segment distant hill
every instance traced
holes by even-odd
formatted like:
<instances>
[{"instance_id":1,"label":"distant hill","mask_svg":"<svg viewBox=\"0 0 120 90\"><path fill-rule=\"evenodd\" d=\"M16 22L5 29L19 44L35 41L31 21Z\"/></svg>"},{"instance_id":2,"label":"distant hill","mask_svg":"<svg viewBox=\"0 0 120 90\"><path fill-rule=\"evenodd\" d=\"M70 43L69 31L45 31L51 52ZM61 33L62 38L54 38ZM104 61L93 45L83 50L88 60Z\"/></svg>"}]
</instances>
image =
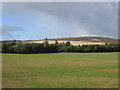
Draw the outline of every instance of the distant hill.
<instances>
[{"instance_id":1,"label":"distant hill","mask_svg":"<svg viewBox=\"0 0 120 90\"><path fill-rule=\"evenodd\" d=\"M118 43L119 40L120 41L120 39L118 40L118 39L109 38L105 37L68 37L66 38L60 38L48 39L49 44L51 44L55 43L55 39L56 40L60 43L64 43L62 42L67 43L65 42L70 41L71 44L74 45L84 45L82 44L87 45L105 45L105 43ZM27 40L21 42L28 43L42 43L46 40L44 39L40 40Z\"/></svg>"},{"instance_id":2,"label":"distant hill","mask_svg":"<svg viewBox=\"0 0 120 90\"><path fill-rule=\"evenodd\" d=\"M119 40L117 39L110 38L104 37L69 37L67 38L62 38L48 39L49 40L59 40L72 41L78 41L91 42L96 42L109 43L118 43L116 42L120 41L120 38Z\"/></svg>"}]
</instances>

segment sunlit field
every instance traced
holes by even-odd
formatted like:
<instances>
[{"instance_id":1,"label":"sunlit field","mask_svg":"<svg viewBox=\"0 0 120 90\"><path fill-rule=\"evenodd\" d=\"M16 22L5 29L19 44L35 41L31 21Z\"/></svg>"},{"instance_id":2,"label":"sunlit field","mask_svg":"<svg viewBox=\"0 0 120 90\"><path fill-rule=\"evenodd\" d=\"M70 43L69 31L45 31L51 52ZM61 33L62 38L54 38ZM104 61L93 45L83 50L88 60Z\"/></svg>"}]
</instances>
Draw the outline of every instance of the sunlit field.
<instances>
[{"instance_id":1,"label":"sunlit field","mask_svg":"<svg viewBox=\"0 0 120 90\"><path fill-rule=\"evenodd\" d=\"M118 53L116 52L112 53L60 53L40 54L2 54L3 59L2 60L3 70L2 79L3 77L2 85L3 83L3 88L117 88L118 86Z\"/></svg>"}]
</instances>

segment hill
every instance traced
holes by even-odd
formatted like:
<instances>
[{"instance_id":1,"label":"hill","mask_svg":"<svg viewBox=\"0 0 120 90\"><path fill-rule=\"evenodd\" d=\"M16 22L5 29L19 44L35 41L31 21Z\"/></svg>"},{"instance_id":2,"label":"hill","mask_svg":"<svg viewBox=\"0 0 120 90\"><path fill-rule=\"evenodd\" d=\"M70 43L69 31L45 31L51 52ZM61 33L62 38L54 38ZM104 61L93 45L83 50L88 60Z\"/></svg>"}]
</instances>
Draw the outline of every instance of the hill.
<instances>
[{"instance_id":1,"label":"hill","mask_svg":"<svg viewBox=\"0 0 120 90\"><path fill-rule=\"evenodd\" d=\"M50 39L47 40L59 40L72 41L78 41L91 42L97 42L110 43L117 43L118 41L118 39L109 38L105 37L71 37L67 38L62 38Z\"/></svg>"},{"instance_id":2,"label":"hill","mask_svg":"<svg viewBox=\"0 0 120 90\"><path fill-rule=\"evenodd\" d=\"M64 43L62 42L66 43L67 41L71 41L69 42L73 45L84 45L82 44L87 45L105 45L105 43L118 43L118 39L109 38L105 37L70 37L66 38L60 38L48 39L49 44L55 43L55 39L56 40L60 43ZM27 41L25 42L34 43L42 43L45 41L43 40L33 40L31 41Z\"/></svg>"},{"instance_id":3,"label":"hill","mask_svg":"<svg viewBox=\"0 0 120 90\"><path fill-rule=\"evenodd\" d=\"M105 37L69 37L65 38L60 38L48 39L49 44L55 43L55 39L56 40L60 43L64 43L62 42L67 43L65 42L70 41L72 45L84 45L82 44L87 45L92 45L90 44L99 45L104 45L106 43L118 43L119 40L120 42L120 39L116 39ZM42 43L46 40L44 39L40 39L42 40L27 40L21 42L28 43ZM15 40L18 41L20 40Z\"/></svg>"}]
</instances>

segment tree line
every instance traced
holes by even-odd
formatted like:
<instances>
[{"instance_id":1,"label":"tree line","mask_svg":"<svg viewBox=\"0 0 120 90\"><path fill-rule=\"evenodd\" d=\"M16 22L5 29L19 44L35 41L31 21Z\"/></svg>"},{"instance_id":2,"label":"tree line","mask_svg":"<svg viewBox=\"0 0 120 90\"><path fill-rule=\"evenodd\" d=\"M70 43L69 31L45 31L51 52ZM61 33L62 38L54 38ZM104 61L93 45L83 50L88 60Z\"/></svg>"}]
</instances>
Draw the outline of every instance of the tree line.
<instances>
[{"instance_id":1,"label":"tree line","mask_svg":"<svg viewBox=\"0 0 120 90\"><path fill-rule=\"evenodd\" d=\"M107 43L104 45L83 45L73 46L69 41L65 43L64 42L62 43L58 43L56 39L54 44L49 44L47 40L47 39L43 42L45 43L24 43L21 41L14 41L16 40L11 41L7 42L9 41L2 41L2 53L17 53L26 54L41 53L51 53L66 52L119 52L120 48L120 46L119 45L114 43L108 44Z\"/></svg>"}]
</instances>

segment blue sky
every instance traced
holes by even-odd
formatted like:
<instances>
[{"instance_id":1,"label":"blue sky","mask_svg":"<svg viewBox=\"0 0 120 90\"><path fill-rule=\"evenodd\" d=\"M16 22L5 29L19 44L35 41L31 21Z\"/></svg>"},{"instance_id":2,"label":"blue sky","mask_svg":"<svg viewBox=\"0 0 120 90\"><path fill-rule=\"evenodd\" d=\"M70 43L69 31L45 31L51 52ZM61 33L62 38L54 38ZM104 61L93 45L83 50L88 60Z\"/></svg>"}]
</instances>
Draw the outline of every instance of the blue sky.
<instances>
[{"instance_id":1,"label":"blue sky","mask_svg":"<svg viewBox=\"0 0 120 90\"><path fill-rule=\"evenodd\" d=\"M5 40L10 40L14 39L21 40L36 40L46 38L53 38L72 37L92 36L101 36L113 38L117 38L118 36L118 8L117 3L109 2L96 2L98 3L92 2L84 2L86 3L81 2L77 3L69 2L61 2L59 3L49 2L4 2L2 4L2 39Z\"/></svg>"}]
</instances>

